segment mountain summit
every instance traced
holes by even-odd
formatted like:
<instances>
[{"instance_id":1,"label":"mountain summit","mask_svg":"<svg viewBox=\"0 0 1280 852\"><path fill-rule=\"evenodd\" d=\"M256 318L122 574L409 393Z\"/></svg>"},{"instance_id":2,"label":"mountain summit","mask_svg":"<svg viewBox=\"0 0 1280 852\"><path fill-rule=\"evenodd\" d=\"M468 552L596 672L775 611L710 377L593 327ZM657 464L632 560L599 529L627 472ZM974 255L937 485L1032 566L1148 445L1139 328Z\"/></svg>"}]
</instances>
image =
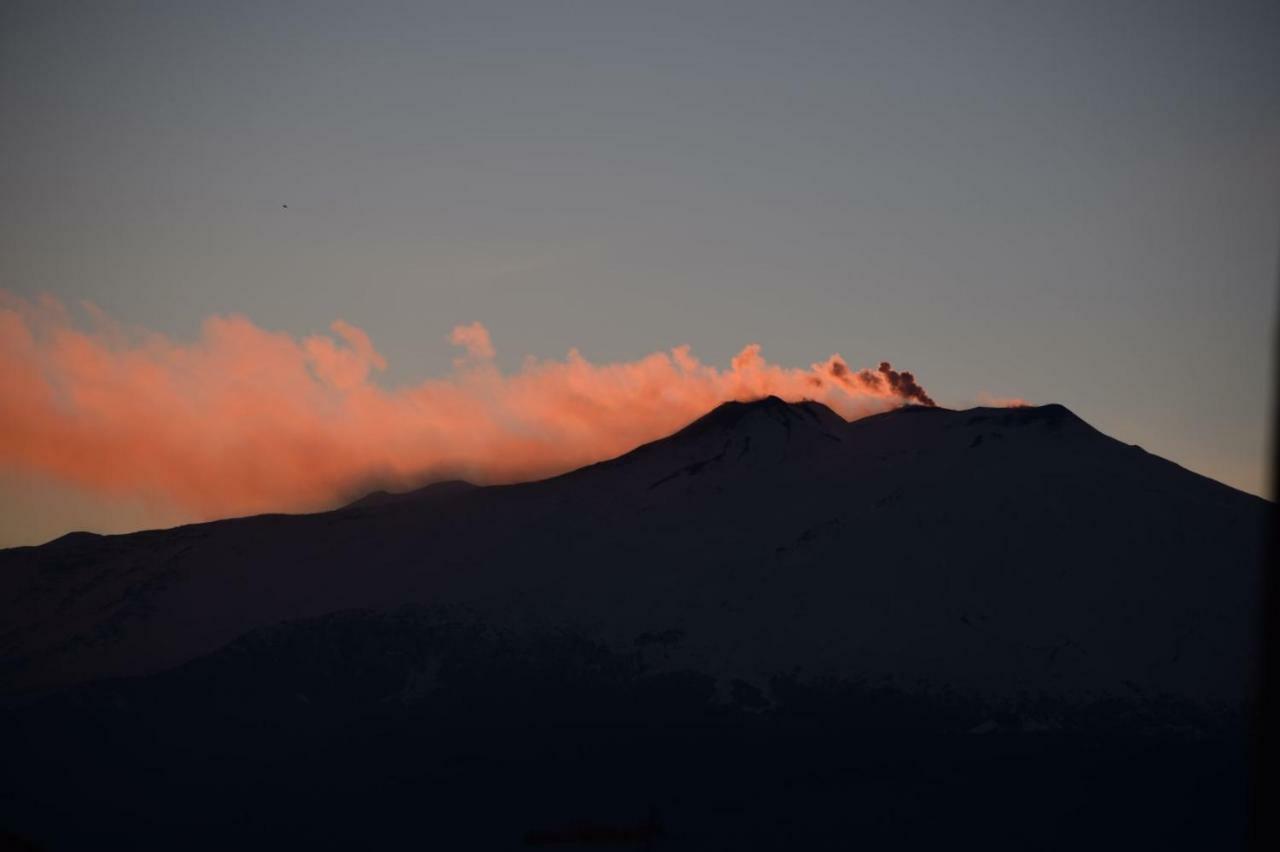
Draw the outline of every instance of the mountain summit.
<instances>
[{"instance_id":1,"label":"mountain summit","mask_svg":"<svg viewBox=\"0 0 1280 852\"><path fill-rule=\"evenodd\" d=\"M1100 434L1062 406L953 410L911 406L848 423L822 404L769 399L726 403L672 435L617 458L544 481L485 489L452 483L401 496L375 495L338 511L308 516L259 516L122 536L74 538L0 553L0 592L7 631L0 649L4 689L10 691L155 672L213 652L251 630L344 609L457 605L500 624L564 624L603 642L624 644L641 634L677 629L683 637L676 662L758 682L798 664L836 676L896 676L979 693L1127 694L1133 687L1210 702L1240 700L1265 503Z\"/></svg>"},{"instance_id":2,"label":"mountain summit","mask_svg":"<svg viewBox=\"0 0 1280 852\"><path fill-rule=\"evenodd\" d=\"M1227 848L1242 831L1238 732L1252 653L1252 622L1267 504L1099 433L1062 406L960 410L911 406L848 423L823 405L770 399L722 405L670 436L613 459L543 481L492 488L445 482L403 495L376 494L333 512L300 516L266 515L121 536L69 535L41 547L0 551L0 790L0 819L62 848L102 848L104 836L127 848L401 845L406 836L449 848L511 848L552 838L659 838L667 849L829 848L836 837L877 848L938 848L959 836L982 837L986 848Z\"/></svg>"}]
</instances>

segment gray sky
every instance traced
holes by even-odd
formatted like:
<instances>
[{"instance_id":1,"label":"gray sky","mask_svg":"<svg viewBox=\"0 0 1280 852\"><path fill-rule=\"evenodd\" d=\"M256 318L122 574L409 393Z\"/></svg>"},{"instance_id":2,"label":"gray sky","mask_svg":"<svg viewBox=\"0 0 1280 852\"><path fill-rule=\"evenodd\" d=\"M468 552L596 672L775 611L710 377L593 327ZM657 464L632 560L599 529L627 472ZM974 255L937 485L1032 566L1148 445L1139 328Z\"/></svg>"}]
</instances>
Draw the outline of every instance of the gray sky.
<instances>
[{"instance_id":1,"label":"gray sky","mask_svg":"<svg viewBox=\"0 0 1280 852\"><path fill-rule=\"evenodd\" d=\"M581 3L10 2L0 13L0 289L93 301L115 317L180 338L195 338L206 315L239 312L263 327L305 335L340 317L365 329L391 366L378 380L387 387L447 372L455 351L446 338L454 324L479 320L490 328L503 366L577 347L592 360L630 359L684 342L716 364L754 340L772 361L803 366L837 351L858 367L885 360L914 371L941 405L970 405L983 393L1063 403L1104 431L1248 491L1264 493L1280 213L1280 10L1277 2L729 3ZM44 539L69 526L127 528L130 510L0 471L0 543Z\"/></svg>"}]
</instances>

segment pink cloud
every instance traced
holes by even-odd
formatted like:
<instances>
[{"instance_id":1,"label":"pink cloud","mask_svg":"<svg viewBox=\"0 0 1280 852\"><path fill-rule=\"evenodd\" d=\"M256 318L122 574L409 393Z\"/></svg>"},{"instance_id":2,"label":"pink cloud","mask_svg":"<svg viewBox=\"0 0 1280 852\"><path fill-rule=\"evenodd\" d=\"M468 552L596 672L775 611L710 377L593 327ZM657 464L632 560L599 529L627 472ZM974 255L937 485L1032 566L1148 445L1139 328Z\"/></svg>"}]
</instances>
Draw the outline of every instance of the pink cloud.
<instances>
[{"instance_id":1,"label":"pink cloud","mask_svg":"<svg viewBox=\"0 0 1280 852\"><path fill-rule=\"evenodd\" d=\"M305 511L329 507L366 487L408 487L435 476L463 476L479 483L509 482L549 475L613 456L674 431L719 403L775 394L787 400L816 399L851 419L892 408L908 400L931 402L912 376L883 364L876 370L851 370L837 354L803 369L768 363L755 343L744 347L726 370L702 363L686 345L626 362L594 364L572 349L563 360L529 358L518 372L502 373L492 363L495 351L487 330L479 323L457 326L449 338L467 352L449 375L387 390L370 381L387 364L363 330L338 320L327 333L298 338L261 328L242 316L216 316L205 320L199 339L185 343L154 332L126 328L95 309L84 329L59 302L46 298L33 302L0 293L0 467L33 472L103 495L139 498L181 508L191 519L267 511Z\"/></svg>"}]
</instances>

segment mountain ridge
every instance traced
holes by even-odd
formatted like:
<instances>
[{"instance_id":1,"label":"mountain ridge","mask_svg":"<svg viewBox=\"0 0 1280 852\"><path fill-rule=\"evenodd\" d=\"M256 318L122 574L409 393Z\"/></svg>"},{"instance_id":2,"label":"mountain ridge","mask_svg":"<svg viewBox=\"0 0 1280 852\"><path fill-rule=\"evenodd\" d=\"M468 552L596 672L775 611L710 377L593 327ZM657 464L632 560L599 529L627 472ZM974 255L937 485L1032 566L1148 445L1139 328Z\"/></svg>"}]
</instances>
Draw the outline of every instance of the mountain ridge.
<instances>
[{"instance_id":1,"label":"mountain ridge","mask_svg":"<svg viewBox=\"0 0 1280 852\"><path fill-rule=\"evenodd\" d=\"M910 407L847 423L824 407L767 401L724 405L677 432L617 458L538 482L482 487L449 481L312 515L263 515L118 536L73 533L41 546L0 552L0 820L65 848L100 848L105 835L127 848L350 847L417 836L451 848L513 848L534 829L589 817L628 825L632 804L660 801L671 849L720 848L735 825L733 848L828 848L835 837L883 848L936 848L968 834L995 848L1228 847L1241 828L1243 734L1263 529L1275 507L1101 434L1063 407L953 410ZM1006 806L1017 829L989 843L992 802Z\"/></svg>"},{"instance_id":2,"label":"mountain ridge","mask_svg":"<svg viewBox=\"0 0 1280 852\"><path fill-rule=\"evenodd\" d=\"M817 418L829 425L833 419L843 427L859 424L879 424L918 414L949 415L966 415L969 423L988 421L1009 425L1042 422L1053 428L1069 423L1124 446L1147 452L1135 444L1125 444L1101 432L1062 404L1003 406L976 406L965 409L952 409L936 405L905 404L889 410L846 421L834 410L817 400L785 401L773 394L753 400L725 402L669 435L650 441L617 456L544 478L511 483L482 485L461 479L434 480L404 491L374 490L334 508L304 513L271 512L192 522L166 528L151 528L120 533L101 533L85 530L73 530L43 543L0 548L0 552L21 551L100 539L145 534L267 517L317 515L415 500L422 497L453 496L474 489L521 486L562 479L597 467L613 465L648 447L665 445L711 428L727 428L750 413L790 411L794 415L806 411L810 420ZM1147 453L1190 474L1247 497L1274 505L1271 501L1184 467L1177 462Z\"/></svg>"},{"instance_id":3,"label":"mountain ridge","mask_svg":"<svg viewBox=\"0 0 1280 852\"><path fill-rule=\"evenodd\" d=\"M1270 505L1107 437L1061 406L952 410L916 405L849 422L819 403L786 403L776 398L722 405L682 429L616 458L536 482L482 487L448 481L405 494L367 497L334 511L308 515L262 515L117 536L68 535L41 547L0 551L0 608L11 627L0 640L0 693L161 670L207 653L258 627L352 607L385 608L408 604L466 604L503 623L564 623L600 641L625 644L639 633L683 630L680 664L759 681L799 660L841 676L910 670L925 681L997 693L1013 688L1120 691L1138 657L1152 689L1221 698L1240 693L1234 672L1246 664L1236 641L1246 628L1256 546L1245 532L1261 522ZM1089 621L1099 612L1130 646L1110 662L1052 651L1064 642L1102 654ZM1128 607L1147 598L1149 638L1127 632ZM1172 651L1187 631L1203 637L1194 666ZM980 636L969 614L985 607L1002 613ZM1205 568L1226 558L1229 570L1212 581ZM1232 611L1240 625L1220 626Z\"/></svg>"}]
</instances>

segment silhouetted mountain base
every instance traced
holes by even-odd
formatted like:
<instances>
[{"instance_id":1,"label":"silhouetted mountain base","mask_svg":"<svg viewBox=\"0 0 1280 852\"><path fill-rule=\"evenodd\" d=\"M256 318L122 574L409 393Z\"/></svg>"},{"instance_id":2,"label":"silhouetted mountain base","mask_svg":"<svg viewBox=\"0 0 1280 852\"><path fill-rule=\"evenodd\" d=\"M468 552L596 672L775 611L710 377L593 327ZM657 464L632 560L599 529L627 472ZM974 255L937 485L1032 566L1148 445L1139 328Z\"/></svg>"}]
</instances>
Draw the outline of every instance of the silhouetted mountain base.
<instances>
[{"instance_id":1,"label":"silhouetted mountain base","mask_svg":"<svg viewBox=\"0 0 1280 852\"><path fill-rule=\"evenodd\" d=\"M0 827L57 849L348 848L516 849L526 844L704 849L1231 849L1244 837L1245 771L1241 718L1251 669L1262 535L1275 507L1100 434L1062 406L960 411L912 407L847 423L823 405L766 400L724 404L675 434L617 458L538 483L482 488L447 482L406 495L375 495L332 513L246 518L122 536L71 535L44 546L0 552Z\"/></svg>"},{"instance_id":2,"label":"silhouetted mountain base","mask_svg":"<svg viewBox=\"0 0 1280 852\"><path fill-rule=\"evenodd\" d=\"M450 613L408 609L396 614L342 613L256 632L213 655L161 675L103 682L9 704L3 726L3 820L52 848L428 847L515 849L531 843L589 848L650 845L663 849L885 848L980 839L985 848L1223 848L1239 841L1244 831L1243 750L1239 720L1167 701L1140 699L1071 706L1043 698L996 706L956 694L916 693L893 686L779 676L764 691L744 682L724 684L692 671L663 671L644 660L654 644L679 643L679 636L641 636L632 648L612 649L568 634L500 634ZM640 830L654 809L662 814L662 833Z\"/></svg>"}]
</instances>

